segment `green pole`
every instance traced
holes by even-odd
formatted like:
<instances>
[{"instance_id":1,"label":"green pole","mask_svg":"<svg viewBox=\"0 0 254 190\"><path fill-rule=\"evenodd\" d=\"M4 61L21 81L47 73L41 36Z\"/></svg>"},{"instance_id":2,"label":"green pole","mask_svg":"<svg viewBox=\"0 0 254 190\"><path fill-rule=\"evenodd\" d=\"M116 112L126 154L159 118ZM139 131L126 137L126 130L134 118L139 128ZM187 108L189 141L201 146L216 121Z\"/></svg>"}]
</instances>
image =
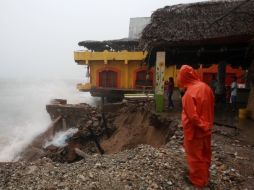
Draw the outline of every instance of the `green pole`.
<instances>
[{"instance_id":1,"label":"green pole","mask_svg":"<svg viewBox=\"0 0 254 190\"><path fill-rule=\"evenodd\" d=\"M162 112L164 109L164 96L162 95L155 94L155 99L156 111L158 112Z\"/></svg>"}]
</instances>

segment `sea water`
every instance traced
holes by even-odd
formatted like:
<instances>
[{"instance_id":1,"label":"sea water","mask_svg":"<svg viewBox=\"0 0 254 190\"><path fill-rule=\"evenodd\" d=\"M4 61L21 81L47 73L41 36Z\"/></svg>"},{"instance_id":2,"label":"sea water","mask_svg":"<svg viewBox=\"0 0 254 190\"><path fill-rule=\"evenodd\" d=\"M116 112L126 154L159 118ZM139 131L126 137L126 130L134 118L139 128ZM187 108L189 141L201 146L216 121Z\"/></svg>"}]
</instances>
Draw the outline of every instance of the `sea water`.
<instances>
[{"instance_id":1,"label":"sea water","mask_svg":"<svg viewBox=\"0 0 254 190\"><path fill-rule=\"evenodd\" d=\"M76 91L76 85L78 81L74 80L47 79L43 80L39 79L0 79L0 162L13 161L17 160L19 153L39 134L45 131L51 122L49 115L46 110L46 104L50 102L50 100L56 98L67 99L68 103L81 103L85 102L93 105L95 101L88 93Z\"/></svg>"}]
</instances>

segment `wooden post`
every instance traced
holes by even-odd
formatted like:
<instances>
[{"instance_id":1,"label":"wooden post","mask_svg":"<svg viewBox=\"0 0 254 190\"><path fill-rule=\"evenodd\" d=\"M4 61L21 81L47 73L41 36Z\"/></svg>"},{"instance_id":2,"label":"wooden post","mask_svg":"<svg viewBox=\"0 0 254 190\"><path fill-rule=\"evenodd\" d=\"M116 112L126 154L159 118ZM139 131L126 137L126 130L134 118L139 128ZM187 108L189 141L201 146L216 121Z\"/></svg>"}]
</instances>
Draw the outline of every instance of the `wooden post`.
<instances>
[{"instance_id":1,"label":"wooden post","mask_svg":"<svg viewBox=\"0 0 254 190\"><path fill-rule=\"evenodd\" d=\"M248 77L250 88L251 89L250 92L249 96L248 103L247 107L250 112L250 116L254 121L254 60L253 60L248 70Z\"/></svg>"},{"instance_id":2,"label":"wooden post","mask_svg":"<svg viewBox=\"0 0 254 190\"><path fill-rule=\"evenodd\" d=\"M222 94L224 98L225 96L225 92L226 94L225 87L225 83L226 73L226 69L227 63L224 61L220 62L219 61L218 68L218 85L220 93L221 94ZM223 104L225 101L225 99L223 99Z\"/></svg>"},{"instance_id":3,"label":"wooden post","mask_svg":"<svg viewBox=\"0 0 254 190\"><path fill-rule=\"evenodd\" d=\"M249 96L247 108L249 111L250 115L249 115L254 121L254 86L251 86L251 88Z\"/></svg>"},{"instance_id":4,"label":"wooden post","mask_svg":"<svg viewBox=\"0 0 254 190\"><path fill-rule=\"evenodd\" d=\"M62 126L64 131L68 130L67 129L67 124L65 119L63 117L62 119Z\"/></svg>"},{"instance_id":5,"label":"wooden post","mask_svg":"<svg viewBox=\"0 0 254 190\"><path fill-rule=\"evenodd\" d=\"M110 137L109 130L107 126L107 123L105 115L104 105L105 101L105 97L103 95L101 98L101 105L102 119L103 123L102 124L105 129L106 134L108 138Z\"/></svg>"},{"instance_id":6,"label":"wooden post","mask_svg":"<svg viewBox=\"0 0 254 190\"><path fill-rule=\"evenodd\" d=\"M61 125L60 122L62 118L62 116L58 116L50 125L49 129L52 128L51 133L50 137L51 135L52 137L57 133L59 129L59 124L61 129Z\"/></svg>"},{"instance_id":7,"label":"wooden post","mask_svg":"<svg viewBox=\"0 0 254 190\"><path fill-rule=\"evenodd\" d=\"M164 108L164 81L165 63L165 52L157 52L156 55L156 65L155 84L155 99L156 111L158 112L162 112Z\"/></svg>"}]
</instances>

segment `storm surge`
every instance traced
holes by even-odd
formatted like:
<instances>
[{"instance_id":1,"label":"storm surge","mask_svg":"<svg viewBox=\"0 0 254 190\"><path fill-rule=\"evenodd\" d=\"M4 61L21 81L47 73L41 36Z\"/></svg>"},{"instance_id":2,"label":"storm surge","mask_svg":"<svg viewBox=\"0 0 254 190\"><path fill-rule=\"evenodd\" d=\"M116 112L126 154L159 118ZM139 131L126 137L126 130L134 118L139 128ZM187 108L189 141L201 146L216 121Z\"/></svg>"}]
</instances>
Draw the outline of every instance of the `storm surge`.
<instances>
[{"instance_id":1,"label":"storm surge","mask_svg":"<svg viewBox=\"0 0 254 190\"><path fill-rule=\"evenodd\" d=\"M49 116L45 108L46 104L50 102L51 99L58 98L67 99L69 103L79 103L84 102L93 104L93 99L89 93L81 93L76 90L76 83L79 81L71 80L31 80L25 79L21 80L11 79L1 79L0 82L0 150L0 162L16 161L19 157L20 152L38 135L47 129L51 121Z\"/></svg>"}]
</instances>

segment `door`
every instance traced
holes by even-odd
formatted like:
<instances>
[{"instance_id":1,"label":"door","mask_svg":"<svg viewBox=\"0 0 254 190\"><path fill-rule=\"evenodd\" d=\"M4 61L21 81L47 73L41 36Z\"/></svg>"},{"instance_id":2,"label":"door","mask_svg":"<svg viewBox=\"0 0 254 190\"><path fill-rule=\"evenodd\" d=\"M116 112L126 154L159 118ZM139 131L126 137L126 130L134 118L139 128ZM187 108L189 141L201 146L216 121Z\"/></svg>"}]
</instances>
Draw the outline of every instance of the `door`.
<instances>
[{"instance_id":1,"label":"door","mask_svg":"<svg viewBox=\"0 0 254 190\"><path fill-rule=\"evenodd\" d=\"M105 70L100 72L99 73L99 87L115 88L117 88L117 73L111 70Z\"/></svg>"}]
</instances>

